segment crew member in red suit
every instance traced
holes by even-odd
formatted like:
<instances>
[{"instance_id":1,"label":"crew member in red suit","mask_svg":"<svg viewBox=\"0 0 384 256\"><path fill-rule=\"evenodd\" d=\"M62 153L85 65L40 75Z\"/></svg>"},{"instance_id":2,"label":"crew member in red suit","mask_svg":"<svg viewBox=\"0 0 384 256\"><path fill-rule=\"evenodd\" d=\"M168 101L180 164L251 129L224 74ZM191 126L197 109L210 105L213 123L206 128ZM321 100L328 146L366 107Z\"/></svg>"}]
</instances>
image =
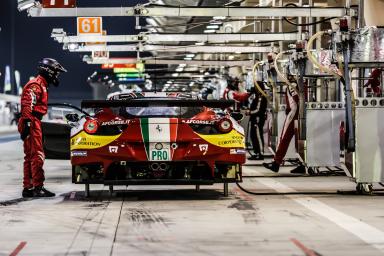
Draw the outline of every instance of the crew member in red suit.
<instances>
[{"instance_id":1,"label":"crew member in red suit","mask_svg":"<svg viewBox=\"0 0 384 256\"><path fill-rule=\"evenodd\" d=\"M247 101L250 95L250 93L246 92L239 92L239 84L240 82L238 78L234 78L236 79L231 79L227 81L227 86L223 94L223 99L228 100L233 100L236 102L234 110L232 108L231 111L239 111L239 104L243 103Z\"/></svg>"},{"instance_id":2,"label":"crew member in red suit","mask_svg":"<svg viewBox=\"0 0 384 256\"><path fill-rule=\"evenodd\" d=\"M365 87L366 87L370 86L372 91L373 91L373 96L376 97L381 97L381 95L382 91L380 86L381 82L380 80L382 72L381 69L377 69L377 68L373 70L368 81L364 86Z\"/></svg>"},{"instance_id":3,"label":"crew member in red suit","mask_svg":"<svg viewBox=\"0 0 384 256\"><path fill-rule=\"evenodd\" d=\"M23 197L52 197L56 195L44 188L44 179L45 181L43 166L45 158L43 148L41 118L47 113L48 103L48 89L49 85L59 86L59 82L58 78L61 72L68 72L55 59L45 58L38 63L38 76L34 79L30 80L24 87L21 97L21 116L19 120L18 128L21 138L24 142L24 171L23 186L24 188L22 194Z\"/></svg>"},{"instance_id":4,"label":"crew member in red suit","mask_svg":"<svg viewBox=\"0 0 384 256\"><path fill-rule=\"evenodd\" d=\"M274 172L278 172L280 167L287 152L290 143L295 134L295 121L298 120L299 112L299 96L296 91L292 86L287 86L286 93L285 98L286 96L286 117L283 128L282 133L280 137L280 140L273 162L269 163L263 163L264 167L269 169ZM300 165L298 167L291 171L291 173L301 173L305 172L304 166ZM294 78L291 76L289 80L293 86L297 88L297 84Z\"/></svg>"}]
</instances>

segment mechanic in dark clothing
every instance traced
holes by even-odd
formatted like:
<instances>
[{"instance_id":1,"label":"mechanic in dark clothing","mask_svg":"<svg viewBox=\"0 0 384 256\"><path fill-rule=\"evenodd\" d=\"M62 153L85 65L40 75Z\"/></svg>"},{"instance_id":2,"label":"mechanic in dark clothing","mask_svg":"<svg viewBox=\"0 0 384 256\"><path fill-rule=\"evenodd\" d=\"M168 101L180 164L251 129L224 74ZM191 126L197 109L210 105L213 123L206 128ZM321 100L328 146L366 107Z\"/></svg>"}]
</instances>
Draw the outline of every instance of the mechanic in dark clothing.
<instances>
[{"instance_id":1,"label":"mechanic in dark clothing","mask_svg":"<svg viewBox=\"0 0 384 256\"><path fill-rule=\"evenodd\" d=\"M56 60L47 58L45 58L38 63L38 76L34 79L30 80L24 87L21 97L21 116L18 125L18 130L24 143L24 173L23 186L24 188L22 194L23 197L52 197L56 195L43 187L45 181L43 166L45 158L43 148L41 118L47 113L48 105L48 88L50 83L55 86L59 85L58 77L60 73L67 72Z\"/></svg>"},{"instance_id":2,"label":"mechanic in dark clothing","mask_svg":"<svg viewBox=\"0 0 384 256\"><path fill-rule=\"evenodd\" d=\"M250 105L250 109L248 113L251 119L249 120L251 128L250 129L250 135L253 147L254 155L248 158L248 160L262 160L264 159L263 155L264 143L263 129L266 119L267 104L267 100L260 92L256 92L253 100ZM264 90L264 83L259 83L260 87Z\"/></svg>"}]
</instances>

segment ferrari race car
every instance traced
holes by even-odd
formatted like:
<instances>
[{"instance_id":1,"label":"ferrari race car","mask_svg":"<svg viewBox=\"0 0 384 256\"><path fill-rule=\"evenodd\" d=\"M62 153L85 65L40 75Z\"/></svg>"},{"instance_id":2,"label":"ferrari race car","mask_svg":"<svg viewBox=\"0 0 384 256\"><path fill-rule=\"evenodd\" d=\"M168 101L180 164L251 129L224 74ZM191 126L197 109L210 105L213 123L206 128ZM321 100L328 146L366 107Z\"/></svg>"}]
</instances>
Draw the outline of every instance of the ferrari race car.
<instances>
[{"instance_id":1,"label":"ferrari race car","mask_svg":"<svg viewBox=\"0 0 384 256\"><path fill-rule=\"evenodd\" d=\"M211 185L215 183L224 183L224 194L228 195L228 182L241 182L241 167L245 160L245 147L244 130L234 118L240 119L235 115L231 116L225 109L232 105L234 101L212 100L198 100L180 96L161 93L117 94L107 100L87 100L82 102L82 108L88 108L93 109L94 115L86 115L70 114L66 116L71 128L70 149L71 157L73 182L77 184L86 184L86 194L89 195L89 184L107 184L113 192L113 185L197 185Z\"/></svg>"}]
</instances>

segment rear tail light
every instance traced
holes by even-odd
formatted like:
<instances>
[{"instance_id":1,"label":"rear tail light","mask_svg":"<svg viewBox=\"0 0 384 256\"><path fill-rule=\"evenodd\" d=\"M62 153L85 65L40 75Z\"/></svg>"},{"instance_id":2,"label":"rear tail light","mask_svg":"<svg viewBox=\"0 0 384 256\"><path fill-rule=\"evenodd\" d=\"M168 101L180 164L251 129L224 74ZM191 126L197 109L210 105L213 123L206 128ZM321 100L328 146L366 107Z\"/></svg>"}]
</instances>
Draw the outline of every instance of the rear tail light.
<instances>
[{"instance_id":1,"label":"rear tail light","mask_svg":"<svg viewBox=\"0 0 384 256\"><path fill-rule=\"evenodd\" d=\"M87 132L89 134L95 134L97 131L99 126L97 121L93 119L92 119L85 121L84 128L85 132Z\"/></svg>"},{"instance_id":2,"label":"rear tail light","mask_svg":"<svg viewBox=\"0 0 384 256\"><path fill-rule=\"evenodd\" d=\"M223 133L227 133L231 131L232 129L232 124L231 120L225 118L221 120L220 120L217 125L218 125L218 129Z\"/></svg>"}]
</instances>

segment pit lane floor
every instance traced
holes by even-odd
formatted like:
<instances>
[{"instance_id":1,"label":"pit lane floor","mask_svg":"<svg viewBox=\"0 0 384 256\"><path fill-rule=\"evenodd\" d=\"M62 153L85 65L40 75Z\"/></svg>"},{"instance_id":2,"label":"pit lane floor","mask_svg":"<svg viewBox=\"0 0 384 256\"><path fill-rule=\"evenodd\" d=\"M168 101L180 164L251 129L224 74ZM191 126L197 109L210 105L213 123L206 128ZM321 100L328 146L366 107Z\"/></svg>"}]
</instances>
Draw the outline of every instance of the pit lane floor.
<instances>
[{"instance_id":1,"label":"pit lane floor","mask_svg":"<svg viewBox=\"0 0 384 256\"><path fill-rule=\"evenodd\" d=\"M254 191L272 194L255 196L246 194L232 184L229 198L222 197L222 185L203 186L201 192L196 192L192 186L145 186L117 187L118 191L110 198L107 187L99 186L91 186L93 199L84 199L83 186L71 184L69 162L48 160L45 165L46 177L46 187L57 193L57 197L49 199L20 200L22 159L21 142L14 140L0 139L0 160L1 164L0 179L0 255L193 255L356 255L381 255L384 251L384 198L380 194L373 196L343 195L338 194L288 195L272 195L277 192L311 191L332 192L339 190L353 190L355 186L347 177L252 178L244 181L243 186ZM272 174L259 166L245 166L245 174ZM283 168L281 173L288 173L289 168Z\"/></svg>"}]
</instances>

